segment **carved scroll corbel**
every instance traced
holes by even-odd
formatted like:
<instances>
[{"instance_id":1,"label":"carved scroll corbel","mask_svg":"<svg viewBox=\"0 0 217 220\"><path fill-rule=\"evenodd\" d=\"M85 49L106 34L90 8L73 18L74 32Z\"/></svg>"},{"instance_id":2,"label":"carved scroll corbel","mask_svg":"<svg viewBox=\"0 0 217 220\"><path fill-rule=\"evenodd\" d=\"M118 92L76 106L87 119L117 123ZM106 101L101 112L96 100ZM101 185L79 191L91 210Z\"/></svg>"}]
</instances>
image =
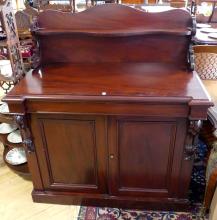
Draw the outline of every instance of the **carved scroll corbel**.
<instances>
[{"instance_id":1,"label":"carved scroll corbel","mask_svg":"<svg viewBox=\"0 0 217 220\"><path fill-rule=\"evenodd\" d=\"M24 139L23 142L24 146L26 146L28 154L29 153L33 153L35 150L33 142L30 138L26 138L28 139Z\"/></svg>"},{"instance_id":2,"label":"carved scroll corbel","mask_svg":"<svg viewBox=\"0 0 217 220\"><path fill-rule=\"evenodd\" d=\"M20 129L21 135L23 140L23 144L25 148L26 148L28 153L33 153L35 151L34 142L33 144L31 133L29 128L27 124L26 116L24 115L15 115L14 117L15 121L19 127Z\"/></svg>"},{"instance_id":3,"label":"carved scroll corbel","mask_svg":"<svg viewBox=\"0 0 217 220\"><path fill-rule=\"evenodd\" d=\"M14 117L15 121L19 127L20 129L24 129L25 127L24 120L24 116L22 115L15 115Z\"/></svg>"},{"instance_id":4,"label":"carved scroll corbel","mask_svg":"<svg viewBox=\"0 0 217 220\"><path fill-rule=\"evenodd\" d=\"M202 122L199 120L195 121L190 121L185 142L184 155L184 160L193 160L195 156L196 150L197 152L198 136L199 132L202 125Z\"/></svg>"}]
</instances>

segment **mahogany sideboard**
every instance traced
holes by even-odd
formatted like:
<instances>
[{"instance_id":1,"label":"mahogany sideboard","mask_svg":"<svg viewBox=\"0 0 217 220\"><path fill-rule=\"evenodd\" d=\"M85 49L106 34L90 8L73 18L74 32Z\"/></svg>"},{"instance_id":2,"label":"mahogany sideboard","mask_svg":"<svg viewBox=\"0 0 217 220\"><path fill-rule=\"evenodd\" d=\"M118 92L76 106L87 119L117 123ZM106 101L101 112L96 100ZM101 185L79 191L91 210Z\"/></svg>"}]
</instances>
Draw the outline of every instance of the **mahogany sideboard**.
<instances>
[{"instance_id":1,"label":"mahogany sideboard","mask_svg":"<svg viewBox=\"0 0 217 220\"><path fill-rule=\"evenodd\" d=\"M192 71L191 40L195 32L194 22L188 12L179 9L160 13L146 13L126 6L114 4L97 6L80 13L74 14L51 11L45 11L40 14L33 33L39 46L37 67L32 73L28 73L13 89L4 99L7 103L21 129L34 187L32 194L33 200L37 202L140 208L184 210L189 206L188 191L198 131L202 120L207 120L207 110L212 104L196 72Z\"/></svg>"}]
</instances>

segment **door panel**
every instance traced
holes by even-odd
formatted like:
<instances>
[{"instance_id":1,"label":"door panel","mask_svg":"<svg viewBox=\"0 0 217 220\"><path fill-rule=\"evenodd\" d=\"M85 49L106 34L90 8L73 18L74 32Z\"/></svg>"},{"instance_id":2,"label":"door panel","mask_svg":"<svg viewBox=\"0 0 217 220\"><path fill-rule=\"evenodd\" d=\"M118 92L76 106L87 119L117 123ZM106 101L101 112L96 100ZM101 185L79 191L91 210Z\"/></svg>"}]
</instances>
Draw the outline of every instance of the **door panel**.
<instances>
[{"instance_id":1,"label":"door panel","mask_svg":"<svg viewBox=\"0 0 217 220\"><path fill-rule=\"evenodd\" d=\"M38 158L42 174L43 182L45 187L51 189L67 189L85 192L85 191L96 192L105 192L106 188L106 153L105 130L105 121L103 117L85 116L66 116L60 117L56 115L40 115L32 118L34 128L35 126L38 129L32 129L34 132Z\"/></svg>"},{"instance_id":2,"label":"door panel","mask_svg":"<svg viewBox=\"0 0 217 220\"><path fill-rule=\"evenodd\" d=\"M174 179L177 178L177 169L179 172L181 165L181 153L179 158L175 162L174 157L174 153L177 156L176 148L183 148L183 143L176 143L181 139L176 139L177 129L181 128L185 128L185 121L178 121L170 119L161 119L161 120L131 117L126 118L120 117L113 118L110 118L109 125L109 133L110 173L111 178L110 185L110 193L117 195L124 195L145 196L149 195L154 196L168 196L172 194L172 190L178 193L172 186ZM176 170L172 168L176 166Z\"/></svg>"}]
</instances>

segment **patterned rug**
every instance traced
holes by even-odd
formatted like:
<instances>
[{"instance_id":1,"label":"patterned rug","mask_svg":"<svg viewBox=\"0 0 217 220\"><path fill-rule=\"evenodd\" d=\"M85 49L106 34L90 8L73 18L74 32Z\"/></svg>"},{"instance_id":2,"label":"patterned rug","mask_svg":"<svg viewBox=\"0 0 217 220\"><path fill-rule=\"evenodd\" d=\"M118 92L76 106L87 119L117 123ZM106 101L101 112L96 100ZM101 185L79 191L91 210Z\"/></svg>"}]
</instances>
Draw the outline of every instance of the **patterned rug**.
<instances>
[{"instance_id":1,"label":"patterned rug","mask_svg":"<svg viewBox=\"0 0 217 220\"><path fill-rule=\"evenodd\" d=\"M203 220L207 219L208 220L208 218L201 218L191 213L181 212L177 212L151 211L128 210L124 209L113 208L109 208L89 207L81 206L79 214L78 220L117 220L115 219L122 220Z\"/></svg>"}]
</instances>

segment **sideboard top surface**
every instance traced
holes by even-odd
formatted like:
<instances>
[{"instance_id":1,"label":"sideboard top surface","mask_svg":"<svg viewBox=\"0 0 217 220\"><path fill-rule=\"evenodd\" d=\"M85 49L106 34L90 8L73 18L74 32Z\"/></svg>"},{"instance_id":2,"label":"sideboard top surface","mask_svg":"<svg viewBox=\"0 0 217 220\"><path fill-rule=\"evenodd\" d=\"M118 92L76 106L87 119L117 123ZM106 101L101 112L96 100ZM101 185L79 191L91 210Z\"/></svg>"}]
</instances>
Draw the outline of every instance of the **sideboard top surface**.
<instances>
[{"instance_id":1,"label":"sideboard top surface","mask_svg":"<svg viewBox=\"0 0 217 220\"><path fill-rule=\"evenodd\" d=\"M188 12L183 10L174 10L166 12L150 14L126 6L114 4L105 5L97 6L77 14L64 13L52 11L45 11L40 14L34 28L33 32L39 46L37 68L21 80L3 100L10 102L36 99L70 101L76 100L93 101L128 101L175 102L189 102L194 101L194 105L211 105L210 100L196 73L190 72L188 56L191 37L194 33L194 21Z\"/></svg>"},{"instance_id":2,"label":"sideboard top surface","mask_svg":"<svg viewBox=\"0 0 217 220\"><path fill-rule=\"evenodd\" d=\"M173 97L180 98L184 98L188 101L194 99L200 101L208 102L209 98L205 90L202 85L200 80L195 72L192 73L184 70L177 70L175 66L167 65L160 63L106 63L102 64L72 64L74 65L58 64L44 67L36 70L32 73L28 73L26 77L6 96L5 100L9 101L14 98L23 99L27 98L32 99L39 97L49 100L49 96L59 98L64 95L64 99L68 99L72 100L78 97L89 100L93 97L102 97L102 99L118 97L134 97L135 99L139 97L164 97L169 98Z\"/></svg>"}]
</instances>

